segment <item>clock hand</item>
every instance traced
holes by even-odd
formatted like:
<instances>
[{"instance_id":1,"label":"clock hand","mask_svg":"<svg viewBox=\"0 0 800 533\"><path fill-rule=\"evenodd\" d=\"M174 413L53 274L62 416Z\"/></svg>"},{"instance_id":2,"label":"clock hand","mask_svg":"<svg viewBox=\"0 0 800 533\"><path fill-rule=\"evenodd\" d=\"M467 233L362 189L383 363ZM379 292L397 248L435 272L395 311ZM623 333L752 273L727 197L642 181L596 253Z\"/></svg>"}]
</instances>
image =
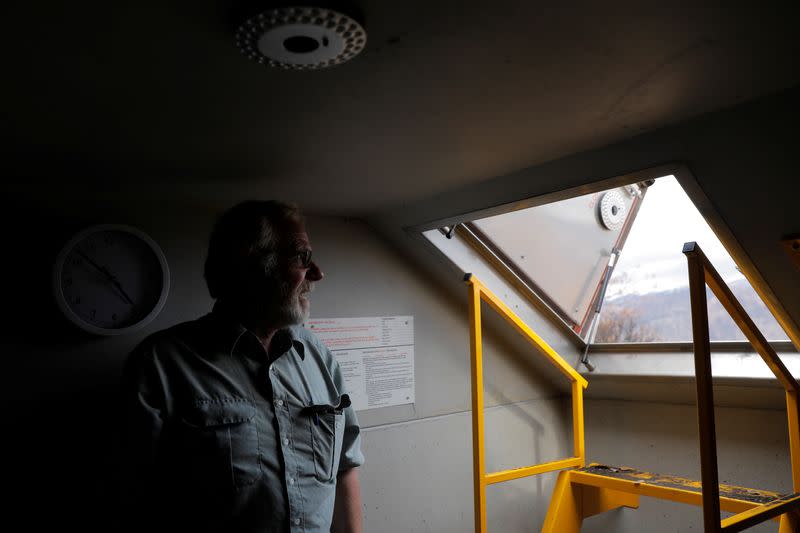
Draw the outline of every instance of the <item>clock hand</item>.
<instances>
[{"instance_id":1,"label":"clock hand","mask_svg":"<svg viewBox=\"0 0 800 533\"><path fill-rule=\"evenodd\" d=\"M133 305L134 303L123 288L121 284L113 275L111 280L114 285L120 292L124 297L130 305Z\"/></svg>"},{"instance_id":2,"label":"clock hand","mask_svg":"<svg viewBox=\"0 0 800 533\"><path fill-rule=\"evenodd\" d=\"M110 272L106 269L98 264L82 251L80 249L76 249L76 252L92 266L103 274L107 279L112 280L114 279Z\"/></svg>"},{"instance_id":3,"label":"clock hand","mask_svg":"<svg viewBox=\"0 0 800 533\"><path fill-rule=\"evenodd\" d=\"M103 274L120 292L127 302L131 305L133 305L133 301L128 295L117 278L104 267L98 264L82 251L76 248L76 252L92 266Z\"/></svg>"}]
</instances>

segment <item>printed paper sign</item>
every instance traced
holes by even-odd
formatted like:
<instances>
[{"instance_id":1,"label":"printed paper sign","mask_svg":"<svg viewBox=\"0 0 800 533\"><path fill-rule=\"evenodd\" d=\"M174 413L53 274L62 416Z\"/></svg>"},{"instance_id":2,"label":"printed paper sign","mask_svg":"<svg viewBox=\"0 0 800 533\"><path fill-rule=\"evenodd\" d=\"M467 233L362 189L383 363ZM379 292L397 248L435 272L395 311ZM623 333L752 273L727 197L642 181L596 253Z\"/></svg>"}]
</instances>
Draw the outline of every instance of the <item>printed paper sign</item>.
<instances>
[{"instance_id":1,"label":"printed paper sign","mask_svg":"<svg viewBox=\"0 0 800 533\"><path fill-rule=\"evenodd\" d=\"M340 365L354 408L360 410L414 403L414 344L412 315L389 317L327 318L310 319L306 325L333 353Z\"/></svg>"}]
</instances>

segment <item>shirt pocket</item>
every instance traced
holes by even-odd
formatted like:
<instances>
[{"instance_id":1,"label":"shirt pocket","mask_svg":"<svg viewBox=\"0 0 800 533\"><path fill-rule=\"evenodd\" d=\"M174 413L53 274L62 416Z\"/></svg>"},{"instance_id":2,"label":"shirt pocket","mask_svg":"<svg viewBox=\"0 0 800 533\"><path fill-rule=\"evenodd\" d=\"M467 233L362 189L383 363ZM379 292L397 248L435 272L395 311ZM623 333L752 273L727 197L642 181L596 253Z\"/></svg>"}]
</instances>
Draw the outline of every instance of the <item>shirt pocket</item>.
<instances>
[{"instance_id":1,"label":"shirt pocket","mask_svg":"<svg viewBox=\"0 0 800 533\"><path fill-rule=\"evenodd\" d=\"M191 457L198 477L203 476L208 480L215 479L224 483L223 478L228 480L236 489L253 484L260 476L258 436L255 417L256 409L253 403L243 398L219 398L217 399L197 399L182 417L182 424L187 428L190 439L188 453Z\"/></svg>"},{"instance_id":2,"label":"shirt pocket","mask_svg":"<svg viewBox=\"0 0 800 533\"><path fill-rule=\"evenodd\" d=\"M314 459L315 475L318 481L331 482L337 473L341 455L344 430L344 417L343 410L350 406L349 395L343 394L335 404L319 404L307 406L304 411L307 416L310 429Z\"/></svg>"}]
</instances>

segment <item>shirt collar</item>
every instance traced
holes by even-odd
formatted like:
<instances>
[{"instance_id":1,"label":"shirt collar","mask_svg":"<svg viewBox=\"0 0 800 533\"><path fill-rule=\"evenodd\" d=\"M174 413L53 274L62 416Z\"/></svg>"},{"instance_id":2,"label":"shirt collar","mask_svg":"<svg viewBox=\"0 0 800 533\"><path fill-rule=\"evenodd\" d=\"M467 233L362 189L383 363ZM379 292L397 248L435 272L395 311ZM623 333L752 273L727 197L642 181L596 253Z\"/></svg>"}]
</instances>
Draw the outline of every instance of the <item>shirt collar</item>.
<instances>
[{"instance_id":1,"label":"shirt collar","mask_svg":"<svg viewBox=\"0 0 800 533\"><path fill-rule=\"evenodd\" d=\"M213 325L210 332L214 338L219 341L225 350L232 353L236 349L243 350L247 348L241 342L245 339L249 339L245 342L254 342L261 346L260 341L256 335L242 325L222 302L217 301L207 318ZM292 328L288 327L276 332L273 342L278 343L275 347L277 353L282 355L293 346L302 360L305 355L305 347L302 341L297 337Z\"/></svg>"}]
</instances>

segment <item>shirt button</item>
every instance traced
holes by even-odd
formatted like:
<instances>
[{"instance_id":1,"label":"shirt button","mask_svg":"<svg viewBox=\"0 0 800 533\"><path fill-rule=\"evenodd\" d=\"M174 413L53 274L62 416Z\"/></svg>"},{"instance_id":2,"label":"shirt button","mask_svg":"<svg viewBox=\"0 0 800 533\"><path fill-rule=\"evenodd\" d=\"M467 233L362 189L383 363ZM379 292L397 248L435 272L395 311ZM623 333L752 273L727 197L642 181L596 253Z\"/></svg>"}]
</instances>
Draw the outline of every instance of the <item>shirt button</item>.
<instances>
[{"instance_id":1,"label":"shirt button","mask_svg":"<svg viewBox=\"0 0 800 533\"><path fill-rule=\"evenodd\" d=\"M289 477L289 483L290 485L294 485L295 483L295 478L291 477L290 479Z\"/></svg>"},{"instance_id":2,"label":"shirt button","mask_svg":"<svg viewBox=\"0 0 800 533\"><path fill-rule=\"evenodd\" d=\"M293 521L294 525L299 525L301 521L299 518L295 518Z\"/></svg>"},{"instance_id":3,"label":"shirt button","mask_svg":"<svg viewBox=\"0 0 800 533\"><path fill-rule=\"evenodd\" d=\"M283 406L284 401L280 399L276 401L276 403L279 407Z\"/></svg>"},{"instance_id":4,"label":"shirt button","mask_svg":"<svg viewBox=\"0 0 800 533\"><path fill-rule=\"evenodd\" d=\"M290 444L289 443L289 439L288 438L284 438L283 440L283 444L286 445Z\"/></svg>"}]
</instances>

